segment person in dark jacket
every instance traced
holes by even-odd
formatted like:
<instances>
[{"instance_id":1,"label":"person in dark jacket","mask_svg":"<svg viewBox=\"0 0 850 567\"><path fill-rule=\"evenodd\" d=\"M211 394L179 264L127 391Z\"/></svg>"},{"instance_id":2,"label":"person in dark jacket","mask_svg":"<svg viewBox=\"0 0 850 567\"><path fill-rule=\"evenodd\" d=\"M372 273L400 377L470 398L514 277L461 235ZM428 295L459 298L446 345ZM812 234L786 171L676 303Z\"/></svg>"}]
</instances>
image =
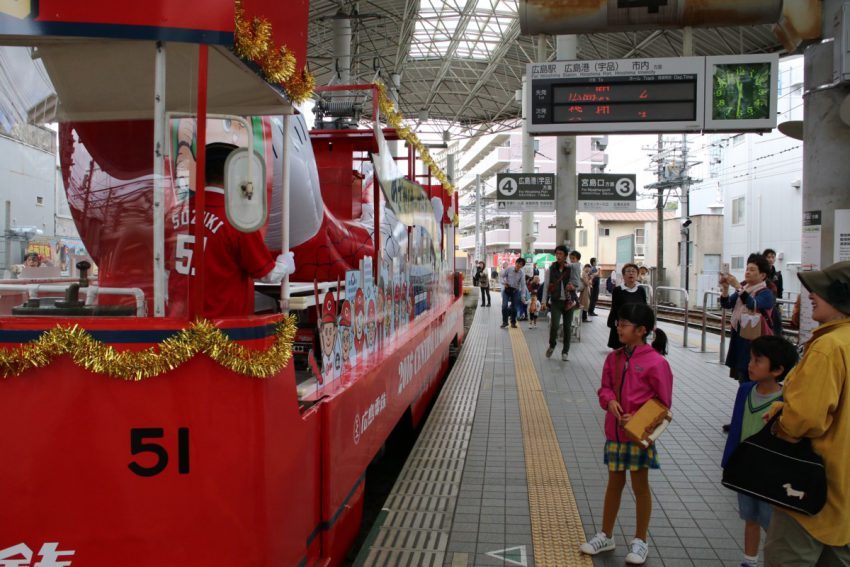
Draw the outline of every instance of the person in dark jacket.
<instances>
[{"instance_id":1,"label":"person in dark jacket","mask_svg":"<svg viewBox=\"0 0 850 567\"><path fill-rule=\"evenodd\" d=\"M723 308L732 310L731 323L732 336L725 363L730 369L730 376L742 382L749 381L748 367L750 356L750 340L741 337L741 316L746 312L757 312L766 318L769 310L773 309L775 302L775 296L768 288L765 281L770 268L769 264L763 256L758 254L752 254L748 259L743 283L739 283L735 277L730 274L721 274L720 280L721 292L720 304ZM730 295L729 290L732 286L736 291Z\"/></svg>"},{"instance_id":2,"label":"person in dark jacket","mask_svg":"<svg viewBox=\"0 0 850 567\"><path fill-rule=\"evenodd\" d=\"M480 288L481 306L490 306L489 274L483 261L479 261L477 264L476 272L473 277L473 284Z\"/></svg>"},{"instance_id":3,"label":"person in dark jacket","mask_svg":"<svg viewBox=\"0 0 850 567\"><path fill-rule=\"evenodd\" d=\"M595 310L599 295L600 289L600 271L597 265L597 260L595 257L590 259L592 281L592 285L590 297L590 303L588 311L588 316L596 316Z\"/></svg>"},{"instance_id":4,"label":"person in dark jacket","mask_svg":"<svg viewBox=\"0 0 850 567\"><path fill-rule=\"evenodd\" d=\"M752 341L749 369L751 381L740 385L734 406L730 430L722 458L721 466L725 468L731 455L742 442L762 429L764 425L763 417L773 403L782 399L781 383L798 360L796 348L789 342L779 336L763 336ZM744 556L740 567L757 567L760 536L761 529L767 530L770 523L772 508L768 502L762 501L748 494L738 493L738 508L740 518L745 521L744 540Z\"/></svg>"},{"instance_id":5,"label":"person in dark jacket","mask_svg":"<svg viewBox=\"0 0 850 567\"><path fill-rule=\"evenodd\" d=\"M762 254L768 262L770 267L766 281L767 284L775 294L776 299L783 299L783 294L784 290L781 270L777 270L775 266L776 252L770 248L766 248ZM773 310L773 316L772 325L774 330L774 334L781 336L783 331L782 328L782 312L779 304Z\"/></svg>"},{"instance_id":6,"label":"person in dark jacket","mask_svg":"<svg viewBox=\"0 0 850 567\"><path fill-rule=\"evenodd\" d=\"M631 303L641 303L648 304L646 289L638 285L637 279L639 270L637 265L633 263L628 263L623 266L622 271L623 281L613 289L612 296L611 310L608 317L607 324L610 329L607 347L614 349L620 348L623 346L619 339L617 331L617 314L622 306Z\"/></svg>"}]
</instances>

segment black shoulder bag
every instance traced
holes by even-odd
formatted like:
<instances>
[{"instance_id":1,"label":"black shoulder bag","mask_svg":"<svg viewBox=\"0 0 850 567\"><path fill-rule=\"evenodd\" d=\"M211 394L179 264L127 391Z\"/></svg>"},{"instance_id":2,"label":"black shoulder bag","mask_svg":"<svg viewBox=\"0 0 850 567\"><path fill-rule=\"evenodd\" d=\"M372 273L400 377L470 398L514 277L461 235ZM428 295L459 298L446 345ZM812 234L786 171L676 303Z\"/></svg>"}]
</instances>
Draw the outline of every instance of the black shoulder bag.
<instances>
[{"instance_id":1,"label":"black shoulder bag","mask_svg":"<svg viewBox=\"0 0 850 567\"><path fill-rule=\"evenodd\" d=\"M778 412L762 430L742 442L732 453L723 472L722 483L726 487L789 510L809 515L815 515L825 506L827 494L826 474L823 459L812 449L810 439L804 438L795 444L774 436L771 429L782 412Z\"/></svg>"}]
</instances>

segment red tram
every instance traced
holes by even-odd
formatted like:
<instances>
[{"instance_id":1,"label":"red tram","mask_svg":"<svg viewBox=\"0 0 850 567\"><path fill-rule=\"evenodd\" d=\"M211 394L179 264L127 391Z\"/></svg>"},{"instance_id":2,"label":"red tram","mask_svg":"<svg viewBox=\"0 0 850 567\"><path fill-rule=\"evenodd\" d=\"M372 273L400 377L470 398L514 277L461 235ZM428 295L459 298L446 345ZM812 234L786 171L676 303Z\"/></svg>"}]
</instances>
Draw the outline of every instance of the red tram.
<instances>
[{"instance_id":1,"label":"red tram","mask_svg":"<svg viewBox=\"0 0 850 567\"><path fill-rule=\"evenodd\" d=\"M269 1L189 0L120 6L101 1L42 0L16 3L12 14L0 7L0 59L18 76L16 96L1 101L0 115L20 131L58 132L58 178L89 257L48 274L26 269L0 283L0 565L33 566L338 565L360 529L366 469L401 420L419 421L447 369L450 344L463 341L461 286L453 267L455 200L443 185L423 187L397 172L386 139L398 137L393 129L307 131L291 100L310 91L304 64L307 0L287 3L287 13L276 17ZM269 251L294 251L296 272L283 284L258 285L254 313L205 313L204 302L236 292L202 276L216 261L200 245L205 229L219 224L195 189L203 186L206 148L224 142L243 152L224 167L227 220L242 231L262 234ZM14 198L12 182L3 179L2 192ZM175 274L191 275L184 287L174 283Z\"/></svg>"}]
</instances>

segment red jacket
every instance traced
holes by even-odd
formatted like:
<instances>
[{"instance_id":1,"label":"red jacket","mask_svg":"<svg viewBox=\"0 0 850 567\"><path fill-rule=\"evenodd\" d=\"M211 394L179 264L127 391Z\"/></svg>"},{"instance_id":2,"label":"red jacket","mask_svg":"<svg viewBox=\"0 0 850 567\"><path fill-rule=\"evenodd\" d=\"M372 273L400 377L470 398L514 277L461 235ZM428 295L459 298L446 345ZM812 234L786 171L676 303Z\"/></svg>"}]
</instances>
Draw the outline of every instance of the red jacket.
<instances>
[{"instance_id":1,"label":"red jacket","mask_svg":"<svg viewBox=\"0 0 850 567\"><path fill-rule=\"evenodd\" d=\"M600 406L607 411L610 400L619 400L625 414L633 414L649 399L656 398L667 407L671 407L673 378L671 369L666 359L649 345L645 344L635 348L630 359L626 360L625 352L622 348L611 352L606 358L603 369L601 386L598 391ZM605 434L607 440L624 442L628 440L622 428L617 424L616 419L611 412L607 412L605 420ZM622 380L616 379L618 365L621 369ZM617 357L621 357L621 362L617 363Z\"/></svg>"}]
</instances>

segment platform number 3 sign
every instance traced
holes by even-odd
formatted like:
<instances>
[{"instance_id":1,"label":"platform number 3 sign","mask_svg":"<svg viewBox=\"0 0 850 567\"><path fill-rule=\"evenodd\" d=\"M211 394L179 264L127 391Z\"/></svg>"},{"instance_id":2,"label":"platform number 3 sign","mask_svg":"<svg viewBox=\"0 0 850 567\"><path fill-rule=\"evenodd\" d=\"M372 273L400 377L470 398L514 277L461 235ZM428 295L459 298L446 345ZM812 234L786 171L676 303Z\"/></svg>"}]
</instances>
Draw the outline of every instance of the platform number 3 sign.
<instances>
[{"instance_id":1,"label":"platform number 3 sign","mask_svg":"<svg viewBox=\"0 0 850 567\"><path fill-rule=\"evenodd\" d=\"M658 13L661 7L667 6L669 0L618 0L617 7L620 8L647 8L649 13Z\"/></svg>"}]
</instances>

